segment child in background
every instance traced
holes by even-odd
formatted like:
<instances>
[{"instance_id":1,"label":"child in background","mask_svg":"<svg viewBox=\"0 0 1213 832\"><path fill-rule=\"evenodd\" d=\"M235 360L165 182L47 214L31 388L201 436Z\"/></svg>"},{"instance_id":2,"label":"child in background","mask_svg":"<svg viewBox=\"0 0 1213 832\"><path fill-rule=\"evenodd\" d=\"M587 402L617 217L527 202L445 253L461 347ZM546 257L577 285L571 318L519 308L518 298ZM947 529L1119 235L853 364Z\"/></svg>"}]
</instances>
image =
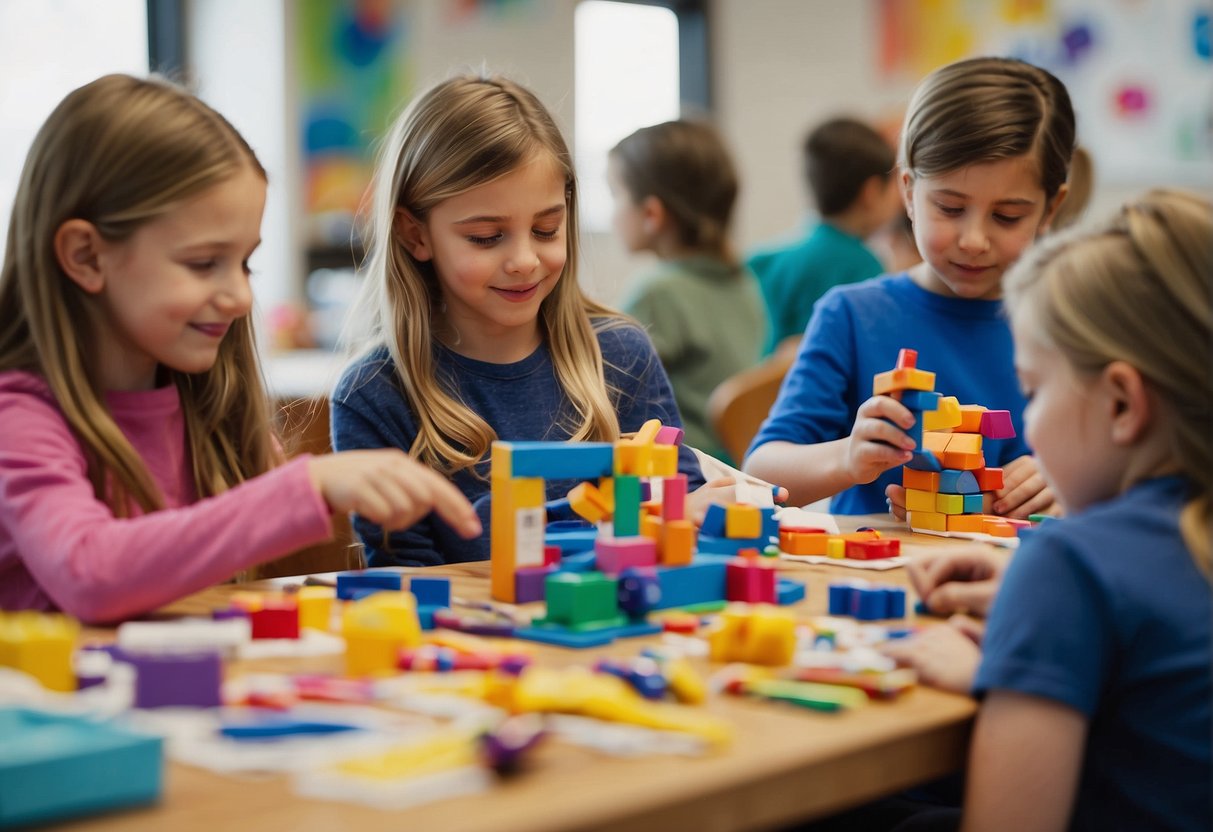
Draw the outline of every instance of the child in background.
<instances>
[{"instance_id":1,"label":"child in background","mask_svg":"<svg viewBox=\"0 0 1213 832\"><path fill-rule=\"evenodd\" d=\"M770 354L785 338L803 336L815 303L832 287L858 282L882 274L882 263L864 241L891 222L902 210L899 184L894 174L895 156L889 142L867 123L850 118L837 118L824 122L809 133L803 145L804 174L820 217L804 239L792 245L771 250L759 250L747 258L747 264L758 277L772 324L763 354Z\"/></svg>"},{"instance_id":2,"label":"child in background","mask_svg":"<svg viewBox=\"0 0 1213 832\"><path fill-rule=\"evenodd\" d=\"M1110 223L1064 234L1032 251L1007 277L1006 292L1015 337L1017 373L1030 400L1024 420L1039 463L1067 516L1027 535L1005 571L985 632L980 663L976 645L947 626L934 627L893 652L948 687L984 697L972 742L964 813L966 829L1213 829L1213 600L1210 549L1213 526L1213 441L1208 428L1213 399L1208 352L1213 339L1213 204L1191 193L1158 191L1128 205ZM954 572L937 569L924 594L935 595Z\"/></svg>"},{"instance_id":3,"label":"child in background","mask_svg":"<svg viewBox=\"0 0 1213 832\"><path fill-rule=\"evenodd\" d=\"M397 451L303 457L284 463L273 436L251 328L248 259L259 244L267 176L247 144L221 116L192 95L165 82L111 74L74 91L51 113L29 151L14 203L0 283L0 563L0 609L59 609L88 621L112 621L146 611L225 579L240 570L330 537L332 512L356 510L392 527L404 526L435 507L466 535L480 532L471 508L451 485Z\"/></svg>"},{"instance_id":4,"label":"child in background","mask_svg":"<svg viewBox=\"0 0 1213 832\"><path fill-rule=\"evenodd\" d=\"M654 418L674 427L682 426L667 378L647 336L629 320L587 299L577 281L577 191L570 153L551 115L531 92L502 78L467 76L445 81L419 96L396 121L385 142L376 176L369 267L354 320L371 320L367 351L346 370L331 400L333 444L336 449L398 447L451 478L486 521L490 505L489 452L493 440L612 440ZM488 538L466 544L441 517L432 517L404 532L392 534L371 516L356 516L353 521L372 565L423 566L488 558ZM679 467L696 486L703 480L690 448L681 449ZM548 499L563 497L575 482L547 480Z\"/></svg>"},{"instance_id":5,"label":"child in background","mask_svg":"<svg viewBox=\"0 0 1213 832\"><path fill-rule=\"evenodd\" d=\"M728 228L738 189L737 176L729 154L716 131L708 125L685 121L673 121L639 129L615 145L608 156L608 179L615 204L613 219L617 234L630 252L652 251L659 261L655 268L637 278L621 307L646 327L669 378L684 422L687 443L733 465L708 419L707 402L713 390L727 378L758 363L767 327L766 311L754 276L734 258L728 239Z\"/></svg>"},{"instance_id":6,"label":"child in background","mask_svg":"<svg viewBox=\"0 0 1213 832\"><path fill-rule=\"evenodd\" d=\"M1048 72L1017 60L979 57L945 66L924 79L911 99L901 139L901 186L923 262L904 273L831 290L817 305L798 356L763 427L753 441L745 471L787 487L795 504L809 503L834 494L830 510L845 514L875 513L886 509L886 495L896 511L904 506L899 467L911 458L912 441L903 430L914 424L912 414L891 396L870 396L873 375L891 368L901 347L918 350L919 367L936 372L936 389L970 403L1014 413L1017 438L984 445L987 464L1003 467L1005 487L997 493L992 511L1017 518L1047 510L1053 502L1023 439L1020 421L1024 401L1011 373L1013 346L1000 301L1002 274L1049 224L1062 199L1076 129L1066 88Z\"/></svg>"}]
</instances>

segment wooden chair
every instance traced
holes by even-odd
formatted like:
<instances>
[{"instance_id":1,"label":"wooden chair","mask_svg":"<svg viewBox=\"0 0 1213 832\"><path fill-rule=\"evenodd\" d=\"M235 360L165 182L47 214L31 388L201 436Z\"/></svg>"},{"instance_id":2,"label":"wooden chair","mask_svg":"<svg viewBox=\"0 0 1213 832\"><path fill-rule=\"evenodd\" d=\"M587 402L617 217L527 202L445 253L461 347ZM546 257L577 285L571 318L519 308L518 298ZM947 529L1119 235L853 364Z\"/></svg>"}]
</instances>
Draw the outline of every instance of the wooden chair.
<instances>
[{"instance_id":1,"label":"wooden chair","mask_svg":"<svg viewBox=\"0 0 1213 832\"><path fill-rule=\"evenodd\" d=\"M770 356L756 366L738 373L722 382L712 393L707 404L707 414L711 424L725 449L737 464L741 464L750 443L768 414L776 398L784 377L794 360L801 340L799 336L793 336L783 341Z\"/></svg>"}]
</instances>

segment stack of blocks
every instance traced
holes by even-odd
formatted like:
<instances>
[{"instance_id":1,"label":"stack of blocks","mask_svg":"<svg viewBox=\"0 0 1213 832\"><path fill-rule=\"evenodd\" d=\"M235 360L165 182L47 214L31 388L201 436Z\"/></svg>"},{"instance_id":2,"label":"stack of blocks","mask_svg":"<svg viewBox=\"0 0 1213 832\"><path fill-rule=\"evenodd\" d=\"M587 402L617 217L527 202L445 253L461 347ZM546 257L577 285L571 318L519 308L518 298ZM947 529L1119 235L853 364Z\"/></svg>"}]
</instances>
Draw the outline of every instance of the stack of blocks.
<instances>
[{"instance_id":1,"label":"stack of blocks","mask_svg":"<svg viewBox=\"0 0 1213 832\"><path fill-rule=\"evenodd\" d=\"M698 548L701 553L736 554L745 549L765 550L771 539L778 536L779 530L778 523L775 519L773 506L762 507L740 503L734 503L726 506L717 504L709 505L701 528Z\"/></svg>"},{"instance_id":2,"label":"stack of blocks","mask_svg":"<svg viewBox=\"0 0 1213 832\"><path fill-rule=\"evenodd\" d=\"M917 352L902 348L895 369L875 376L873 388L875 395L890 395L899 400L915 417L915 425L906 432L917 443L911 459L903 468L907 515L910 527L915 531L940 534L954 533L983 534L1000 537L1015 537L1021 522L984 514L984 495L1003 488L1002 468L986 468L982 439L1007 439L1015 436L1010 413L1004 410L990 410L978 405L960 405L956 397L944 397L934 391L935 375L916 368Z\"/></svg>"},{"instance_id":3,"label":"stack of blocks","mask_svg":"<svg viewBox=\"0 0 1213 832\"><path fill-rule=\"evenodd\" d=\"M904 617L906 605L906 588L895 585L871 584L863 580L830 584L828 590L828 610L830 615L841 616L849 616L862 620L880 620Z\"/></svg>"}]
</instances>

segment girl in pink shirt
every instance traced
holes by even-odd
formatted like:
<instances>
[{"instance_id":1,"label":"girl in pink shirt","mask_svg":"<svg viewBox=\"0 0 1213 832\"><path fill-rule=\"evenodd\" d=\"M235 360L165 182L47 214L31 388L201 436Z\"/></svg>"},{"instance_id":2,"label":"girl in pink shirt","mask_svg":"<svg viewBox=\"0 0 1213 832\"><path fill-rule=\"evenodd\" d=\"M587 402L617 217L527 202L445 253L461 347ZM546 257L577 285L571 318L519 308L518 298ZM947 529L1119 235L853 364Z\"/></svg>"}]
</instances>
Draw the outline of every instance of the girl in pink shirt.
<instances>
[{"instance_id":1,"label":"girl in pink shirt","mask_svg":"<svg viewBox=\"0 0 1213 832\"><path fill-rule=\"evenodd\" d=\"M224 118L195 97L169 83L111 74L72 92L55 109L32 144L15 197L0 281L0 609L59 609L88 621L113 621L151 609L230 577L245 568L331 537L331 513L355 511L388 528L404 528L434 510L468 537L481 531L472 507L450 483L397 450L372 450L283 460L273 434L252 331L248 259L259 244L267 176L248 145Z\"/></svg>"}]
</instances>

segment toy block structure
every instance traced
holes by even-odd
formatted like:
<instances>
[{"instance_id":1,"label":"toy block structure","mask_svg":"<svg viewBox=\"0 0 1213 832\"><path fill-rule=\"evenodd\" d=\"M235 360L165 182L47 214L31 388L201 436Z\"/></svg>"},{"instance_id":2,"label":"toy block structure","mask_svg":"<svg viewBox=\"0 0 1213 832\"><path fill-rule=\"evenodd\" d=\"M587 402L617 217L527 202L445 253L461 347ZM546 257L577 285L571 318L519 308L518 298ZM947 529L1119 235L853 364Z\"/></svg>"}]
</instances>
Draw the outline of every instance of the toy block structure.
<instances>
[{"instance_id":1,"label":"toy block structure","mask_svg":"<svg viewBox=\"0 0 1213 832\"><path fill-rule=\"evenodd\" d=\"M827 533L825 529L787 525L779 529L779 550L785 554L803 557L827 557L836 559L871 560L894 558L900 556L900 541L883 538L878 531L869 529L843 534Z\"/></svg>"},{"instance_id":2,"label":"toy block structure","mask_svg":"<svg viewBox=\"0 0 1213 832\"><path fill-rule=\"evenodd\" d=\"M52 713L23 708L0 708L0 799L0 828L24 827L33 824L45 824L70 818L156 802L161 795L163 765L162 738L140 734L95 718Z\"/></svg>"},{"instance_id":3,"label":"toy block structure","mask_svg":"<svg viewBox=\"0 0 1213 832\"><path fill-rule=\"evenodd\" d=\"M898 372L916 366L917 354L912 350L903 349L899 353L896 369L874 377L874 394L887 394L899 399L915 415L916 425L910 433L918 445L911 460L903 468L903 484L906 490L906 506L909 525L914 531L935 534L979 535L1010 538L1016 536L1019 524L1000 517L984 513L985 495L1003 488L1002 469L986 467L983 440L1013 438L1015 433L1009 411L990 410L980 405L960 405L954 397L940 397L929 407L923 391L934 391L934 375L927 387L915 386L910 381L926 383L922 378Z\"/></svg>"},{"instance_id":4,"label":"toy block structure","mask_svg":"<svg viewBox=\"0 0 1213 832\"><path fill-rule=\"evenodd\" d=\"M80 630L78 621L63 615L24 611L6 614L0 611L0 666L6 666L30 675L48 690L68 692L77 690L77 681L72 666L72 657Z\"/></svg>"}]
</instances>

